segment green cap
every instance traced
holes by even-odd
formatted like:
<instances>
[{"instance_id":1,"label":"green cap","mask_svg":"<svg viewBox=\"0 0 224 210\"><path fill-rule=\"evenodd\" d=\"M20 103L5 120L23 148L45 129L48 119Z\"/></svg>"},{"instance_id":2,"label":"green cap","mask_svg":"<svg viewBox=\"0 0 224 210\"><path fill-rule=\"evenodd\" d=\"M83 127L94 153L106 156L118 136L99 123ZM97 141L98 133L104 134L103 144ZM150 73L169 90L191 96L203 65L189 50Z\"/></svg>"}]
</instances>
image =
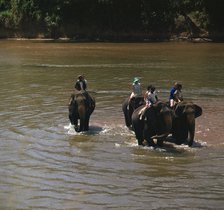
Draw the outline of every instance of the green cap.
<instances>
[{"instance_id":1,"label":"green cap","mask_svg":"<svg viewBox=\"0 0 224 210\"><path fill-rule=\"evenodd\" d=\"M134 83L139 81L139 78L138 77L134 77L133 81Z\"/></svg>"}]
</instances>

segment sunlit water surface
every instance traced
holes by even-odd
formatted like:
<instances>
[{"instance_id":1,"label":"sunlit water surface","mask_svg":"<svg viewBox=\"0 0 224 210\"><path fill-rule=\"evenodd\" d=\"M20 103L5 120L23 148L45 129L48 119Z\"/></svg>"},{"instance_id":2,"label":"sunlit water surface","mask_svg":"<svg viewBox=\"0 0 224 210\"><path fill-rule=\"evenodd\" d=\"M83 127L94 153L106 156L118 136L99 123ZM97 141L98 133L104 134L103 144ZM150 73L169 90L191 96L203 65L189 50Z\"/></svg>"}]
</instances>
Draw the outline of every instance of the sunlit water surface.
<instances>
[{"instance_id":1,"label":"sunlit water surface","mask_svg":"<svg viewBox=\"0 0 224 210\"><path fill-rule=\"evenodd\" d=\"M117 209L121 210L160 209L223 209L224 203L224 152L224 133L223 128L224 106L224 44L159 43L144 44L76 43L59 43L28 41L0 41L0 153L0 209ZM157 149L138 147L133 133L125 127L121 106L122 102L130 93L132 78L136 76L141 77L142 86L144 90L148 84L153 84L157 87L158 95L164 101L168 100L169 90L174 80L180 81L183 85L183 92L185 100L192 101L199 105L203 108L203 115L196 120L196 142L192 148L167 144L162 148ZM69 124L67 105L76 77L83 73L88 81L88 88L90 92L96 99L96 108L90 120L90 131L78 134L67 128Z\"/></svg>"}]
</instances>

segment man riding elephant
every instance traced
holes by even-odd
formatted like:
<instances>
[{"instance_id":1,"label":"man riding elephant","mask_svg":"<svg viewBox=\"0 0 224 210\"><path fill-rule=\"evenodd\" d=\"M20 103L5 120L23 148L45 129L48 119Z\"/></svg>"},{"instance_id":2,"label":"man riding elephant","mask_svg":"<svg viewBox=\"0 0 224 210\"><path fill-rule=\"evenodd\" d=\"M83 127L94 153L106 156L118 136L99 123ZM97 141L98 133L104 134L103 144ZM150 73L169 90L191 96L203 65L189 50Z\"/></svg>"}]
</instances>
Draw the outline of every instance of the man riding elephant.
<instances>
[{"instance_id":1,"label":"man riding elephant","mask_svg":"<svg viewBox=\"0 0 224 210\"><path fill-rule=\"evenodd\" d=\"M75 90L71 95L68 107L69 111L69 118L72 125L74 126L75 130L79 132L84 131L88 131L89 129L89 122L90 116L94 110L95 108L95 100L86 90L87 86L87 82L82 75L79 75L75 85ZM79 119L80 123L77 123Z\"/></svg>"},{"instance_id":2,"label":"man riding elephant","mask_svg":"<svg viewBox=\"0 0 224 210\"><path fill-rule=\"evenodd\" d=\"M74 86L77 91L79 91L84 90L84 92L87 88L87 81L84 77L83 75L79 75L75 84L75 86Z\"/></svg>"}]
</instances>

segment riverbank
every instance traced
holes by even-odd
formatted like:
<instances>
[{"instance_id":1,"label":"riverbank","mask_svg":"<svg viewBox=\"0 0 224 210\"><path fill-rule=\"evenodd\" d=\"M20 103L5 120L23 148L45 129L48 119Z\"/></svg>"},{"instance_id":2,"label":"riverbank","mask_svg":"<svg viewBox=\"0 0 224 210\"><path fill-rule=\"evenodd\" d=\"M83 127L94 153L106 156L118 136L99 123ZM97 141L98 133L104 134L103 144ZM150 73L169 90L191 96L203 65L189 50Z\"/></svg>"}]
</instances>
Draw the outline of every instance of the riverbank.
<instances>
[{"instance_id":1,"label":"riverbank","mask_svg":"<svg viewBox=\"0 0 224 210\"><path fill-rule=\"evenodd\" d=\"M133 43L137 42L141 43L154 42L184 42L201 43L216 42L218 41L211 40L213 39L198 37L194 38L182 37L174 37L169 39L163 40L152 40L148 39L140 40L130 40L132 41L126 40L109 40L91 39L76 39L61 37L60 37L56 39L50 38L0 38L0 40L4 40L21 41L33 41L52 42L66 42L70 43L75 42L81 43L82 42L108 42L117 43L121 42L126 43Z\"/></svg>"}]
</instances>

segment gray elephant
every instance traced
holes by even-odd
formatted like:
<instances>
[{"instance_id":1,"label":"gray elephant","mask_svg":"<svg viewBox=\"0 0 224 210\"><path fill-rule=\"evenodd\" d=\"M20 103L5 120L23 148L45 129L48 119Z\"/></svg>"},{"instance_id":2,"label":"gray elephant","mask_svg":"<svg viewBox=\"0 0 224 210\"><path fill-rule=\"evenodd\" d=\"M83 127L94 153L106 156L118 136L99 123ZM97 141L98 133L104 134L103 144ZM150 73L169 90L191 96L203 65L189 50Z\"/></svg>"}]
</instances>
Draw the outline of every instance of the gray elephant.
<instances>
[{"instance_id":1,"label":"gray elephant","mask_svg":"<svg viewBox=\"0 0 224 210\"><path fill-rule=\"evenodd\" d=\"M187 140L189 146L192 146L194 140L195 132L195 118L196 118L202 115L202 108L199 106L191 102L187 102L183 101L183 102L178 103L174 110L175 112L175 116L173 120L172 135L172 136L174 139L174 143L179 144L185 143ZM189 135L189 140L188 138Z\"/></svg>"},{"instance_id":2,"label":"gray elephant","mask_svg":"<svg viewBox=\"0 0 224 210\"><path fill-rule=\"evenodd\" d=\"M144 97L133 97L130 101L129 97L127 98L126 98L122 105L122 110L124 114L125 122L125 123L127 127L131 127L132 123L131 117L135 109L139 107L145 103L144 101Z\"/></svg>"},{"instance_id":3,"label":"gray elephant","mask_svg":"<svg viewBox=\"0 0 224 210\"><path fill-rule=\"evenodd\" d=\"M89 129L89 122L90 116L93 112L95 108L95 99L89 95L90 94L86 91L78 91L80 92L72 93L71 96L68 109L69 109L69 118L72 125L74 125L75 130L78 132L84 131L88 131ZM79 125L78 122L78 121L80 121Z\"/></svg>"},{"instance_id":4,"label":"gray elephant","mask_svg":"<svg viewBox=\"0 0 224 210\"><path fill-rule=\"evenodd\" d=\"M148 146L156 146L153 139L157 139L157 144L158 146L162 146L163 142L169 134L171 132L172 126L173 111L172 109L168 107L167 103L166 103L159 101L158 102L154 104L149 108L146 109L143 116L140 115L141 111L144 106L142 106L136 109L135 110L132 115L132 125L139 145L143 145L143 141L146 140L148 144Z\"/></svg>"}]
</instances>

